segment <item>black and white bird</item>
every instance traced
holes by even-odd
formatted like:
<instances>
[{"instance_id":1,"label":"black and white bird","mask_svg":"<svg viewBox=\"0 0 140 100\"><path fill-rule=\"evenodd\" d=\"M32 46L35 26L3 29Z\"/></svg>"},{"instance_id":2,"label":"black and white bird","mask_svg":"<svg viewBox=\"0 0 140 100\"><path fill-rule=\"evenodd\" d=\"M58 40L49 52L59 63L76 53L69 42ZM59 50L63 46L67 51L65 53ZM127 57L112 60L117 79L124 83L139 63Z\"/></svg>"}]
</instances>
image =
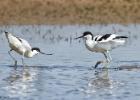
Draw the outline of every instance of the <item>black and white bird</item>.
<instances>
[{"instance_id":1,"label":"black and white bird","mask_svg":"<svg viewBox=\"0 0 140 100\"><path fill-rule=\"evenodd\" d=\"M39 48L35 47L32 48L28 42L28 41L25 40L21 38L15 36L11 33L7 32L5 32L5 34L9 44L10 49L11 47L10 51L8 51L9 54L15 62L15 66L17 66L17 60L11 55L11 51L14 51L21 55L22 55L22 62L24 65L24 57L29 58L33 57L35 55L39 54L39 53L47 55L53 55L51 54L47 54L41 51Z\"/></svg>"},{"instance_id":2,"label":"black and white bird","mask_svg":"<svg viewBox=\"0 0 140 100\"><path fill-rule=\"evenodd\" d=\"M122 36L114 34L110 34L100 35L94 36L91 32L87 31L85 32L84 32L82 36L75 38L76 39L83 38L85 43L86 48L90 51L94 52L98 52L103 54L105 56L106 60L105 63L106 62L109 63L112 59L110 55L110 51L115 48L125 44L126 38L129 38L126 36ZM95 68L101 63L103 63L104 61L98 61L95 66Z\"/></svg>"}]
</instances>

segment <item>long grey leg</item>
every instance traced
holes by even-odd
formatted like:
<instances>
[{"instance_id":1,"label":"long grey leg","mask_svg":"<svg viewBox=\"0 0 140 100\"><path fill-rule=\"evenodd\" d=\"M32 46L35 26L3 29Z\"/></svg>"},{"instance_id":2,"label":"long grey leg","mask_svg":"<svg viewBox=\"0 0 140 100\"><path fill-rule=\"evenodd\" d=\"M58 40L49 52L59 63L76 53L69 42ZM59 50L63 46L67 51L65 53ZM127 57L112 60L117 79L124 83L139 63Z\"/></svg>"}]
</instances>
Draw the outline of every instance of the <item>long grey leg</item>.
<instances>
[{"instance_id":1,"label":"long grey leg","mask_svg":"<svg viewBox=\"0 0 140 100\"><path fill-rule=\"evenodd\" d=\"M8 52L11 57L15 62L15 66L14 64L16 70L17 66L17 61L11 54L12 49L11 48L9 52L8 50Z\"/></svg>"},{"instance_id":2,"label":"long grey leg","mask_svg":"<svg viewBox=\"0 0 140 100\"><path fill-rule=\"evenodd\" d=\"M22 55L22 62L23 66L25 66L24 59L24 52Z\"/></svg>"},{"instance_id":3,"label":"long grey leg","mask_svg":"<svg viewBox=\"0 0 140 100\"><path fill-rule=\"evenodd\" d=\"M110 61L109 60L105 52L103 52L104 56L106 59L106 61Z\"/></svg>"},{"instance_id":4,"label":"long grey leg","mask_svg":"<svg viewBox=\"0 0 140 100\"><path fill-rule=\"evenodd\" d=\"M22 55L22 61L23 67L23 71L26 72L26 68L27 70L26 65L24 61L24 52Z\"/></svg>"},{"instance_id":5,"label":"long grey leg","mask_svg":"<svg viewBox=\"0 0 140 100\"><path fill-rule=\"evenodd\" d=\"M110 55L109 51L103 53L106 59L106 61L104 67L107 67L110 63L112 59ZM107 53L107 54L106 55L106 53Z\"/></svg>"},{"instance_id":6,"label":"long grey leg","mask_svg":"<svg viewBox=\"0 0 140 100\"><path fill-rule=\"evenodd\" d=\"M109 61L113 60L112 59L112 58L109 51L107 51L108 57L109 57Z\"/></svg>"}]
</instances>

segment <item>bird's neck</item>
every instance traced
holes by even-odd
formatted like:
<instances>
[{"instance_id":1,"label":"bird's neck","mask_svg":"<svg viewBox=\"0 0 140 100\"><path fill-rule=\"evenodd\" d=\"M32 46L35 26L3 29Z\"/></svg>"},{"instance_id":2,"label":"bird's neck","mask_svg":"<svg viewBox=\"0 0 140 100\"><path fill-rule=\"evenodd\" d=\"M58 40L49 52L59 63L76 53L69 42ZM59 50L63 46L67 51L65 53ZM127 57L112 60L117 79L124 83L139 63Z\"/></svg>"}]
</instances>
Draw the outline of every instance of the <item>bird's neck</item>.
<instances>
[{"instance_id":1,"label":"bird's neck","mask_svg":"<svg viewBox=\"0 0 140 100\"><path fill-rule=\"evenodd\" d=\"M33 51L27 51L25 54L26 57L30 58L37 54L37 52Z\"/></svg>"},{"instance_id":2,"label":"bird's neck","mask_svg":"<svg viewBox=\"0 0 140 100\"><path fill-rule=\"evenodd\" d=\"M96 42L91 39L93 38L89 39L86 39L85 41L85 45L89 47L93 47L95 43Z\"/></svg>"}]
</instances>

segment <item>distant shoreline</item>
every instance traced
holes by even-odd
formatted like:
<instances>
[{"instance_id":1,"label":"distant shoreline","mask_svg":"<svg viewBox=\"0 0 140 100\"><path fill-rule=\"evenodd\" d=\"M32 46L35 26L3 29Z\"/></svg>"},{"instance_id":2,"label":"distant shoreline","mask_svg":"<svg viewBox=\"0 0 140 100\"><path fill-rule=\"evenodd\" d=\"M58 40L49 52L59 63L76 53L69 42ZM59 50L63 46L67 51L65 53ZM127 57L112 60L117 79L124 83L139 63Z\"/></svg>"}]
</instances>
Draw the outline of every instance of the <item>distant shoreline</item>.
<instances>
[{"instance_id":1,"label":"distant shoreline","mask_svg":"<svg viewBox=\"0 0 140 100\"><path fill-rule=\"evenodd\" d=\"M114 24L112 23L119 24L129 24L133 23L136 24L140 23L140 11L139 9L140 5L140 1L138 0L101 0L103 1L97 0L1 0L0 3L0 25L35 25L33 24L41 25L39 24L50 25L48 24L54 25L59 24L57 25L82 24L88 24L86 25L93 24Z\"/></svg>"}]
</instances>

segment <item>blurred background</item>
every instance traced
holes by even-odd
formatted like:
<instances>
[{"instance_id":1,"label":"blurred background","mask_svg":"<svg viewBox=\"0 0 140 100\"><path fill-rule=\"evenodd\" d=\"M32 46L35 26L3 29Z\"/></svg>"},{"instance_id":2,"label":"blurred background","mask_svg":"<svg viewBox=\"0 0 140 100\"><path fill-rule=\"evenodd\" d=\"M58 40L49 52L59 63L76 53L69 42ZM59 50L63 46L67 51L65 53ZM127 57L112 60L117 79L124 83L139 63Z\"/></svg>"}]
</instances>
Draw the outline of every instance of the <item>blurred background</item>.
<instances>
[{"instance_id":1,"label":"blurred background","mask_svg":"<svg viewBox=\"0 0 140 100\"><path fill-rule=\"evenodd\" d=\"M140 5L140 1L138 0L0 0L0 24L49 24L99 24L118 23L126 24L131 23L139 23L140 21L140 9L139 11Z\"/></svg>"}]
</instances>

